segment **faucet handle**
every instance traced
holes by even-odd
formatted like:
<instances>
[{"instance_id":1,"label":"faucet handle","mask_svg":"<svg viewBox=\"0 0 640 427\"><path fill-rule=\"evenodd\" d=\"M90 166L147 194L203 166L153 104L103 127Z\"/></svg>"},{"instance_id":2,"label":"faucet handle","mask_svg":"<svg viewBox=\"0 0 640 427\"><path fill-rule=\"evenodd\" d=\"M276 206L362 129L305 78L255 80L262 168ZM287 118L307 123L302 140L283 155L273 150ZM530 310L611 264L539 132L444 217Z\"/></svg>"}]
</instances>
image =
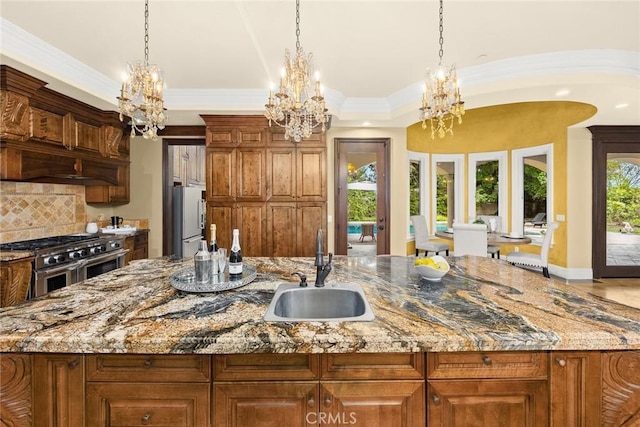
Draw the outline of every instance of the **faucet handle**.
<instances>
[{"instance_id":1,"label":"faucet handle","mask_svg":"<svg viewBox=\"0 0 640 427\"><path fill-rule=\"evenodd\" d=\"M295 272L290 275L296 275L300 278L300 282L299 286L302 287L307 287L308 285L306 275L300 272Z\"/></svg>"},{"instance_id":2,"label":"faucet handle","mask_svg":"<svg viewBox=\"0 0 640 427\"><path fill-rule=\"evenodd\" d=\"M330 252L329 254L328 252L328 260L327 265L331 264L333 255L334 254Z\"/></svg>"}]
</instances>

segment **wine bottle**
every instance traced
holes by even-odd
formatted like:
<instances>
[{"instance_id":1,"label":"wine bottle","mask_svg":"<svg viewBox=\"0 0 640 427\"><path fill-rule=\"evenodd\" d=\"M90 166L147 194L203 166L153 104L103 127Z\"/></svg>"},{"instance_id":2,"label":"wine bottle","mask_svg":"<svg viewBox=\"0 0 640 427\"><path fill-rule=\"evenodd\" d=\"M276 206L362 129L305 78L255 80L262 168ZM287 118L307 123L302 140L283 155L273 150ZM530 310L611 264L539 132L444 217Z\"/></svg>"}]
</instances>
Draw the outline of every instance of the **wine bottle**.
<instances>
[{"instance_id":1,"label":"wine bottle","mask_svg":"<svg viewBox=\"0 0 640 427\"><path fill-rule=\"evenodd\" d=\"M229 274L230 278L237 278L242 275L243 268L242 253L240 245L239 234L239 229L233 229L233 240L232 245L230 250L229 263Z\"/></svg>"},{"instance_id":2,"label":"wine bottle","mask_svg":"<svg viewBox=\"0 0 640 427\"><path fill-rule=\"evenodd\" d=\"M209 252L213 254L213 253L217 252L219 248L217 242L216 229L216 225L211 223L210 228L210 237Z\"/></svg>"}]
</instances>

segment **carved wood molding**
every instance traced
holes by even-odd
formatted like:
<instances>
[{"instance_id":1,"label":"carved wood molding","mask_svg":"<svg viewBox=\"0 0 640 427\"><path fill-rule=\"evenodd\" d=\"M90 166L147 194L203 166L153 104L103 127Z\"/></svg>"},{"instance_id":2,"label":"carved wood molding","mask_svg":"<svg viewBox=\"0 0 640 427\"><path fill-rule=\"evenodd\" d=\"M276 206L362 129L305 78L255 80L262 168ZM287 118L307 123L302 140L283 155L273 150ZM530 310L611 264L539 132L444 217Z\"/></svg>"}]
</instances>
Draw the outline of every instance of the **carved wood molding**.
<instances>
[{"instance_id":1,"label":"carved wood molding","mask_svg":"<svg viewBox=\"0 0 640 427\"><path fill-rule=\"evenodd\" d=\"M122 139L123 134L123 130L121 128L117 128L113 126L104 126L105 144L105 151L106 151L103 155L113 158L119 158L119 146Z\"/></svg>"},{"instance_id":2,"label":"carved wood molding","mask_svg":"<svg viewBox=\"0 0 640 427\"><path fill-rule=\"evenodd\" d=\"M635 426L640 425L640 351L627 351L625 352L608 352L603 354L603 380L602 415L602 426Z\"/></svg>"},{"instance_id":3,"label":"carved wood molding","mask_svg":"<svg viewBox=\"0 0 640 427\"><path fill-rule=\"evenodd\" d=\"M1 116L0 125L0 137L16 140L26 141L29 135L28 128L28 111L29 101L26 96L12 92L2 90L0 93L1 100L0 107Z\"/></svg>"},{"instance_id":4,"label":"carved wood molding","mask_svg":"<svg viewBox=\"0 0 640 427\"><path fill-rule=\"evenodd\" d=\"M31 382L32 378L30 356L26 355L4 354L0 358L0 425L4 426L21 427L28 427L32 426L32 397Z\"/></svg>"}]
</instances>

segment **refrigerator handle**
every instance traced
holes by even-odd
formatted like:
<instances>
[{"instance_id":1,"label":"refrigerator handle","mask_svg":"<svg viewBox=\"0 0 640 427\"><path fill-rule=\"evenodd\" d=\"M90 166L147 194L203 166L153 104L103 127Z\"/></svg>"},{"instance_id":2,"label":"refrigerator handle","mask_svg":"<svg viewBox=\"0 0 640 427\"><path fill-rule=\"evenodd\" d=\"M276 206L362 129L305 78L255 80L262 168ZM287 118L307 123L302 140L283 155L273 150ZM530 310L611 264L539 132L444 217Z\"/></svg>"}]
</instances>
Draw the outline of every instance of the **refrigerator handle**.
<instances>
[{"instance_id":1,"label":"refrigerator handle","mask_svg":"<svg viewBox=\"0 0 640 427\"><path fill-rule=\"evenodd\" d=\"M199 202L199 209L200 229L205 229L206 223L206 206L205 201L201 199Z\"/></svg>"}]
</instances>

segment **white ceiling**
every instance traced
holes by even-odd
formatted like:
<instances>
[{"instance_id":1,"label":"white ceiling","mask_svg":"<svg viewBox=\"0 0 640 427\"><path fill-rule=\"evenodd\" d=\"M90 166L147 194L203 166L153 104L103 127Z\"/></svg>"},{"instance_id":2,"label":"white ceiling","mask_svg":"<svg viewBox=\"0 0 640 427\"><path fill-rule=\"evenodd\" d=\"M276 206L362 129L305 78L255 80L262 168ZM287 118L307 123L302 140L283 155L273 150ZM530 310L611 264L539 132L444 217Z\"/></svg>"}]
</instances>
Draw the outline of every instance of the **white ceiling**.
<instances>
[{"instance_id":1,"label":"white ceiling","mask_svg":"<svg viewBox=\"0 0 640 427\"><path fill-rule=\"evenodd\" d=\"M640 125L640 1L542 0L446 0L444 6L444 63L457 65L467 109L514 102L548 100L571 100L596 104L599 113L580 125ZM262 113L270 84L278 79L285 48L295 49L295 0L149 0L149 59L163 70L167 86L165 99L171 125L203 125L199 114ZM330 113L333 117L332 126L361 126L365 120L376 126L407 126L416 121L426 68L438 65L438 0L301 0L301 46L314 54L316 68L320 71ZM49 87L103 109L114 110L125 63L144 59L144 0L86 0L66 1L1 0L0 61L49 82ZM568 90L567 94L557 95L558 90Z\"/></svg>"}]
</instances>

